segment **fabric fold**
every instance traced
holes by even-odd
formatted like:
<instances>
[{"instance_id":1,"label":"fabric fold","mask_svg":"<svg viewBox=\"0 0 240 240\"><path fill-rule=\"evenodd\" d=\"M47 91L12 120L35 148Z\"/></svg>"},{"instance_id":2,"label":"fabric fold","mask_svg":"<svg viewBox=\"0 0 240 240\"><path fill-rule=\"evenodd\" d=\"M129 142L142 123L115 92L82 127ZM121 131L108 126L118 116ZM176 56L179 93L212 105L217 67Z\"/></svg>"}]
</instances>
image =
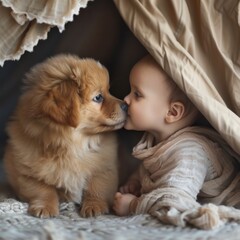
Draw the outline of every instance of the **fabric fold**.
<instances>
[{"instance_id":1,"label":"fabric fold","mask_svg":"<svg viewBox=\"0 0 240 240\"><path fill-rule=\"evenodd\" d=\"M48 33L52 27L58 27L59 31L63 32L66 22L73 21L74 15L79 14L80 8L85 8L90 0L72 0L68 1L54 0L42 0L38 1L30 0L23 1L19 0L0 0L0 13L1 17L0 28L0 66L2 66L6 60L19 60L22 54L26 51L31 52L38 43L38 41L46 39Z\"/></svg>"}]
</instances>

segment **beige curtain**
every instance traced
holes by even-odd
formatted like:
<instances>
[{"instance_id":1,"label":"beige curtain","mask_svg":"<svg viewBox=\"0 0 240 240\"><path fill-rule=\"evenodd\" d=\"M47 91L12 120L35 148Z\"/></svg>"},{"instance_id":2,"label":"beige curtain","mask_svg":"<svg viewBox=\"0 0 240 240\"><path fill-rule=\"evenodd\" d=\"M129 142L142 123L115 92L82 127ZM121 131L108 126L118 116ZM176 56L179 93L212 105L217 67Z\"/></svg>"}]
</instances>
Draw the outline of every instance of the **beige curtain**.
<instances>
[{"instance_id":1,"label":"beige curtain","mask_svg":"<svg viewBox=\"0 0 240 240\"><path fill-rule=\"evenodd\" d=\"M240 5L239 0L127 0L114 0L115 4L128 26L149 52L174 80L189 97L215 129L216 129L235 151L240 154L240 46Z\"/></svg>"},{"instance_id":2,"label":"beige curtain","mask_svg":"<svg viewBox=\"0 0 240 240\"><path fill-rule=\"evenodd\" d=\"M46 39L49 31L52 27L57 27L61 33L64 30L66 22L73 21L73 16L79 14L80 8L85 8L90 0L19 0L0 0L0 14L1 18L0 25L0 66L2 66L6 60L18 60L25 51L33 51L34 46L36 46L39 40Z\"/></svg>"}]
</instances>

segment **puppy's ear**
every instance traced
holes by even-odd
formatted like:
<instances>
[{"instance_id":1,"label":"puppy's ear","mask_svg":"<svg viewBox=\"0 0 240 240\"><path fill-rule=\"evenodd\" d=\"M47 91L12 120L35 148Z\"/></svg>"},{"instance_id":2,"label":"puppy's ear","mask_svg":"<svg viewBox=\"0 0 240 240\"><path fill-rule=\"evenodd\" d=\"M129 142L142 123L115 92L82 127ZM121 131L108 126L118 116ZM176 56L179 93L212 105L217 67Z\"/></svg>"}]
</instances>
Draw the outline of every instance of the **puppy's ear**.
<instances>
[{"instance_id":1,"label":"puppy's ear","mask_svg":"<svg viewBox=\"0 0 240 240\"><path fill-rule=\"evenodd\" d=\"M50 90L46 95L43 100L41 108L42 110L42 114L52 119L54 122L65 125L68 125L75 128L78 126L79 120L79 111L80 103L78 98L77 87L74 82L70 81L65 81L57 85Z\"/></svg>"}]
</instances>

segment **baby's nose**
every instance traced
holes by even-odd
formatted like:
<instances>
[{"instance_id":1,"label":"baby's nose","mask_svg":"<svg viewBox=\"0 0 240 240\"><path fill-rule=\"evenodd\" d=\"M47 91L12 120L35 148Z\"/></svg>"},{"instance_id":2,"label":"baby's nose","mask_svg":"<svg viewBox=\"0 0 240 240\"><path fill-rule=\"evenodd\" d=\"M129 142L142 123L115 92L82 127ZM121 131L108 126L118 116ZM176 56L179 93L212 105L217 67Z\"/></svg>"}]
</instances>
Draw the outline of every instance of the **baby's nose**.
<instances>
[{"instance_id":1,"label":"baby's nose","mask_svg":"<svg viewBox=\"0 0 240 240\"><path fill-rule=\"evenodd\" d=\"M123 111L127 112L128 108L128 105L124 102L123 104L122 102L120 106Z\"/></svg>"}]
</instances>

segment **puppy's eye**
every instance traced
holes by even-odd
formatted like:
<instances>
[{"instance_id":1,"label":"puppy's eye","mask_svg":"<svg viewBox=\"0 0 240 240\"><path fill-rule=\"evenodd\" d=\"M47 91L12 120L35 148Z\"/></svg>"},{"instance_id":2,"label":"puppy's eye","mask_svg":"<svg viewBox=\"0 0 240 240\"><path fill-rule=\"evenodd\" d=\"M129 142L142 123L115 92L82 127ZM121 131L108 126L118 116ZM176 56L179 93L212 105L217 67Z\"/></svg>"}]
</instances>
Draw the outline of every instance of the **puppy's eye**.
<instances>
[{"instance_id":1,"label":"puppy's eye","mask_svg":"<svg viewBox=\"0 0 240 240\"><path fill-rule=\"evenodd\" d=\"M98 103L102 103L104 99L102 95L103 94L100 94L96 95L93 99L93 101Z\"/></svg>"}]
</instances>

